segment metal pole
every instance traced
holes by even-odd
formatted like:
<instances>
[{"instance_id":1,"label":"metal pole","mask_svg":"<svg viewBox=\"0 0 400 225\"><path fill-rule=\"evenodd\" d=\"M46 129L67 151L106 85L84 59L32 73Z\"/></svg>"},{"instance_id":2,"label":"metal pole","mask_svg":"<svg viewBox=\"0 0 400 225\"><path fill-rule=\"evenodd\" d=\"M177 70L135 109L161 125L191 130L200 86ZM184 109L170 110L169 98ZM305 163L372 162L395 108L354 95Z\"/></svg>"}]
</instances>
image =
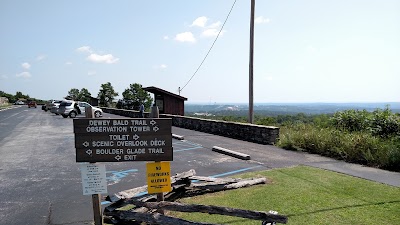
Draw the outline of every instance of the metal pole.
<instances>
[{"instance_id":1,"label":"metal pole","mask_svg":"<svg viewBox=\"0 0 400 225\"><path fill-rule=\"evenodd\" d=\"M254 108L253 97L253 68L254 48L254 18L255 4L255 0L251 0L251 7L250 26L250 46L249 65L249 115L248 122L252 124L253 124L254 115L253 106Z\"/></svg>"}]
</instances>

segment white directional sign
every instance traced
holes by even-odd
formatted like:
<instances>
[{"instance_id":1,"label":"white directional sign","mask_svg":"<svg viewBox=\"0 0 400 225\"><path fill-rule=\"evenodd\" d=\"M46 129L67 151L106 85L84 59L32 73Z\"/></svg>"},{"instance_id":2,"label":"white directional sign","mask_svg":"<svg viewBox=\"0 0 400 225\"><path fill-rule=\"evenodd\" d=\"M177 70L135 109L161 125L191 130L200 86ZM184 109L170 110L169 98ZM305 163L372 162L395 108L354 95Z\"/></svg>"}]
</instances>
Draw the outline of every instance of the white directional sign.
<instances>
[{"instance_id":1,"label":"white directional sign","mask_svg":"<svg viewBox=\"0 0 400 225\"><path fill-rule=\"evenodd\" d=\"M107 193L106 168L105 170L105 164L81 164L80 166L82 179L83 195L89 195L96 194Z\"/></svg>"}]
</instances>

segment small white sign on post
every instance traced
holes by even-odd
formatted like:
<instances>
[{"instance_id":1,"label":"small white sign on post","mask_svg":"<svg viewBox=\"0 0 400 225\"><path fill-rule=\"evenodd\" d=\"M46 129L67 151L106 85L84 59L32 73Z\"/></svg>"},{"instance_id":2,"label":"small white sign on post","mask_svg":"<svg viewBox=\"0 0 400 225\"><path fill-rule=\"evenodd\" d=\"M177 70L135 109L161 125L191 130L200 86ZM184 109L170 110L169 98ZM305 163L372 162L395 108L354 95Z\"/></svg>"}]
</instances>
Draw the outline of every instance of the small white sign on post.
<instances>
[{"instance_id":1,"label":"small white sign on post","mask_svg":"<svg viewBox=\"0 0 400 225\"><path fill-rule=\"evenodd\" d=\"M107 193L106 168L105 170L105 164L81 164L80 166L82 178L83 195L89 195L96 194Z\"/></svg>"}]
</instances>

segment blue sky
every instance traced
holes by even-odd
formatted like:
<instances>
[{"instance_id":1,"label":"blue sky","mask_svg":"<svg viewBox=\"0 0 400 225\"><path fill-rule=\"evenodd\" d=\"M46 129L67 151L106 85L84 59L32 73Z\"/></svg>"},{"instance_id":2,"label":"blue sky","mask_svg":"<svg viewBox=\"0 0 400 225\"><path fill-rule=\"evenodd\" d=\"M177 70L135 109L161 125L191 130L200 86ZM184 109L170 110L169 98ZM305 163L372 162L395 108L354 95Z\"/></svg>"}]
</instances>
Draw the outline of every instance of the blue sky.
<instances>
[{"instance_id":1,"label":"blue sky","mask_svg":"<svg viewBox=\"0 0 400 225\"><path fill-rule=\"evenodd\" d=\"M221 27L234 1L230 0L166 1L157 0L149 1L44 1L0 0L0 90L14 94L19 91L39 99L62 99L71 88L86 88L96 97L102 83L110 82L120 95L132 83L139 83L145 86L155 86L177 94L179 87L183 87L194 73L209 49ZM254 102L391 102L400 100L400 0L340 0L334 1L312 0L257 0L256 5L254 80ZM181 93L191 103L248 102L249 26L250 0L238 0L213 49L201 68Z\"/></svg>"}]
</instances>

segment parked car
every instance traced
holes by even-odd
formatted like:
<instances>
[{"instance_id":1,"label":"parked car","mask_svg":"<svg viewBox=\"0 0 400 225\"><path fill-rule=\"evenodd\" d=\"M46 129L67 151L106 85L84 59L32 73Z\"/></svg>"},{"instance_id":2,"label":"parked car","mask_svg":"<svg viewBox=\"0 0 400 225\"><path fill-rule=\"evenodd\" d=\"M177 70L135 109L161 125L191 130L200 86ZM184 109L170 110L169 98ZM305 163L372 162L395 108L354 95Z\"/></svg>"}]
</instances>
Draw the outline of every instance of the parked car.
<instances>
[{"instance_id":1,"label":"parked car","mask_svg":"<svg viewBox=\"0 0 400 225\"><path fill-rule=\"evenodd\" d=\"M58 111L60 103L63 101L61 100L54 100L52 104L51 103L51 107L50 112L52 113L56 113L54 114L59 115Z\"/></svg>"},{"instance_id":2,"label":"parked car","mask_svg":"<svg viewBox=\"0 0 400 225\"><path fill-rule=\"evenodd\" d=\"M36 101L29 101L28 104L28 108L35 107L33 108L37 108L37 104Z\"/></svg>"},{"instance_id":3,"label":"parked car","mask_svg":"<svg viewBox=\"0 0 400 225\"><path fill-rule=\"evenodd\" d=\"M85 111L86 107L91 107L95 117L96 118L102 117L103 113L102 109L90 105L90 104L86 102L82 102L67 100L61 102L58 109L58 113L62 115L64 118L71 117L69 118L74 118L79 114L85 114Z\"/></svg>"},{"instance_id":4,"label":"parked car","mask_svg":"<svg viewBox=\"0 0 400 225\"><path fill-rule=\"evenodd\" d=\"M62 100L50 100L48 101L47 101L45 105L45 109L44 109L46 112L50 110L51 110L51 109L54 105L54 104L58 102L59 103L61 103Z\"/></svg>"},{"instance_id":5,"label":"parked car","mask_svg":"<svg viewBox=\"0 0 400 225\"><path fill-rule=\"evenodd\" d=\"M45 105L44 111L46 111L46 112L51 109L51 106L53 102L54 101L56 100L50 100L46 102Z\"/></svg>"},{"instance_id":6,"label":"parked car","mask_svg":"<svg viewBox=\"0 0 400 225\"><path fill-rule=\"evenodd\" d=\"M23 105L26 104L22 101L17 101L13 104L16 105Z\"/></svg>"}]
</instances>

